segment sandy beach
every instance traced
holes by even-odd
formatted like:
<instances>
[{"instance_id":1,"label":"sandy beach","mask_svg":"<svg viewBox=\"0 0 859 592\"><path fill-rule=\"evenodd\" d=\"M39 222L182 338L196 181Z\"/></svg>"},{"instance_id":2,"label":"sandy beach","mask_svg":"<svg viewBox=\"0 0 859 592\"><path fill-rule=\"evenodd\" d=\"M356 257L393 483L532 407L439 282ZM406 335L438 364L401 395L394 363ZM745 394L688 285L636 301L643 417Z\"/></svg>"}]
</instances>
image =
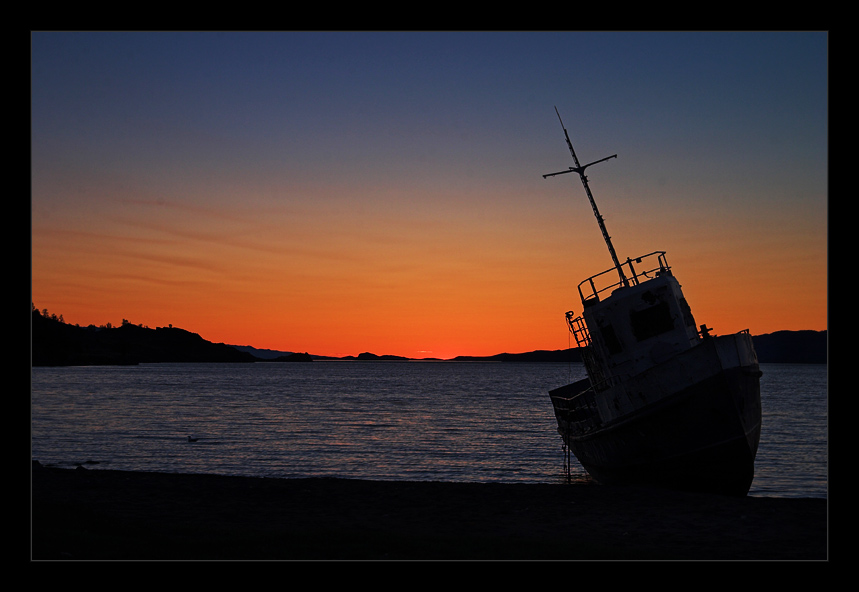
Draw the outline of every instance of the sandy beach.
<instances>
[{"instance_id":1,"label":"sandy beach","mask_svg":"<svg viewBox=\"0 0 859 592\"><path fill-rule=\"evenodd\" d=\"M32 476L32 560L693 560L828 560L828 520L826 499L738 498L633 487L609 487L597 484L501 484L371 481L344 479L285 479L133 472L96 469L59 469L34 465Z\"/></svg>"}]
</instances>

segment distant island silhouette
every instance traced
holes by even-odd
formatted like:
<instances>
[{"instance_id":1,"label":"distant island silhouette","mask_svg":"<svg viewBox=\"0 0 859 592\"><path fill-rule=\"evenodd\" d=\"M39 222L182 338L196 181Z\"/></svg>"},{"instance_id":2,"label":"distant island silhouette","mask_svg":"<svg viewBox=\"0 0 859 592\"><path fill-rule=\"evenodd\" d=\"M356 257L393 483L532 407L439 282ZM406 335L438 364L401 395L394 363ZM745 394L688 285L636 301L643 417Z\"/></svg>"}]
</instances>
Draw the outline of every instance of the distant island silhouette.
<instances>
[{"instance_id":1,"label":"distant island silhouette","mask_svg":"<svg viewBox=\"0 0 859 592\"><path fill-rule=\"evenodd\" d=\"M46 310L40 311L33 306L31 336L31 366L130 365L142 363L194 362L241 363L269 362L274 363L307 363L315 360L382 361L438 360L434 358L414 358L365 352L355 356L336 357L262 349L206 341L198 334L170 326L152 329L124 321L118 328L110 325L82 327L65 323L61 316L49 315ZM760 363L827 363L828 347L827 331L781 331L752 337ZM447 361L476 362L581 362L581 355L577 348L557 350L542 350L520 353L501 353L489 356L458 356Z\"/></svg>"},{"instance_id":2,"label":"distant island silhouette","mask_svg":"<svg viewBox=\"0 0 859 592\"><path fill-rule=\"evenodd\" d=\"M94 365L119 365L161 362L255 362L258 358L222 343L216 344L205 340L197 334L171 326L151 329L123 321L122 326L82 327L66 324L62 319L44 314L34 308L32 314L31 337L31 362L33 366Z\"/></svg>"}]
</instances>

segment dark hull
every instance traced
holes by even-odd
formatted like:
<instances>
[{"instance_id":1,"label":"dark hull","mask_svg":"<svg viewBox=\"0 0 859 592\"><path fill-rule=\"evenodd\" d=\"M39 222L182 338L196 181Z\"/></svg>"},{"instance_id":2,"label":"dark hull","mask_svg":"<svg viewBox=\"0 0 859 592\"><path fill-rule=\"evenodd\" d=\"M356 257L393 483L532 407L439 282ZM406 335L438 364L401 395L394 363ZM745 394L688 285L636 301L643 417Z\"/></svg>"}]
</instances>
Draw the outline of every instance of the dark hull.
<instances>
[{"instance_id":1,"label":"dark hull","mask_svg":"<svg viewBox=\"0 0 859 592\"><path fill-rule=\"evenodd\" d=\"M606 484L648 484L681 489L737 495L747 495L754 476L754 462L760 436L760 412L759 369L756 363L721 370L635 411L602 424L592 404L582 406L583 399L599 396L590 391L570 402L571 390L582 387L571 385L551 392L560 432L571 452L595 479Z\"/></svg>"}]
</instances>

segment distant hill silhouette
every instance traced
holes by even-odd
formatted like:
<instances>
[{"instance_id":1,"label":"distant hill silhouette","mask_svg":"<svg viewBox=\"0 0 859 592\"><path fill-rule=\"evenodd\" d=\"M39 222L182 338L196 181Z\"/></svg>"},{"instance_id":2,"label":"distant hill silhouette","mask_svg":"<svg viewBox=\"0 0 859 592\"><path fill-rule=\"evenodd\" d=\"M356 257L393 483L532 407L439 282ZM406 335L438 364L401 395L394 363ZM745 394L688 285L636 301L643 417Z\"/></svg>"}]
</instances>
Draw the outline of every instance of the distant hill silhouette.
<instances>
[{"instance_id":1,"label":"distant hill silhouette","mask_svg":"<svg viewBox=\"0 0 859 592\"><path fill-rule=\"evenodd\" d=\"M808 331L782 331L752 337L759 363L827 363L828 353L827 331ZM484 357L460 356L453 360L458 361L538 362L581 362L581 355L576 348L563 350L537 351L515 354L505 353Z\"/></svg>"},{"instance_id":2,"label":"distant hill silhouette","mask_svg":"<svg viewBox=\"0 0 859 592\"><path fill-rule=\"evenodd\" d=\"M347 356L341 359L347 360L368 361L406 361L410 358L393 355L379 355L368 352L364 352L356 356Z\"/></svg>"},{"instance_id":3,"label":"distant hill silhouette","mask_svg":"<svg viewBox=\"0 0 859 592\"><path fill-rule=\"evenodd\" d=\"M285 355L279 356L272 358L267 358L262 361L269 362L313 362L313 358L310 354L306 353L289 353Z\"/></svg>"},{"instance_id":4,"label":"distant hill silhouette","mask_svg":"<svg viewBox=\"0 0 859 592\"><path fill-rule=\"evenodd\" d=\"M197 334L171 327L151 329L129 324L109 328L81 327L67 324L55 319L45 317L35 309L32 314L32 335L31 350L33 366L90 365L132 364L160 362L254 362L258 358L222 343L216 344L205 340Z\"/></svg>"},{"instance_id":5,"label":"distant hill silhouette","mask_svg":"<svg viewBox=\"0 0 859 592\"><path fill-rule=\"evenodd\" d=\"M828 355L828 338L827 331L779 331L774 333L766 334L752 337L759 362L764 363L827 363Z\"/></svg>"},{"instance_id":6,"label":"distant hill silhouette","mask_svg":"<svg viewBox=\"0 0 859 592\"><path fill-rule=\"evenodd\" d=\"M257 358L265 360L280 358L292 355L294 352L265 349L259 349L251 346L243 345L231 345L237 350L249 353Z\"/></svg>"},{"instance_id":7,"label":"distant hill silhouette","mask_svg":"<svg viewBox=\"0 0 859 592\"><path fill-rule=\"evenodd\" d=\"M60 319L44 316L37 310L32 311L31 355L32 366L98 365L172 362L307 362L317 359L336 359L360 361L408 361L406 357L365 352L353 357L333 358L302 353L278 352L272 350L256 350L249 346L234 346L206 341L197 334L179 328L165 327L151 329L124 322L120 327L82 327L66 324ZM827 331L780 331L752 337L760 363L827 363ZM581 356L577 348L559 350L540 350L522 353L502 353L490 356L457 356L453 361L531 362L549 362L576 363L581 362ZM263 357L253 355L250 351L265 352Z\"/></svg>"},{"instance_id":8,"label":"distant hill silhouette","mask_svg":"<svg viewBox=\"0 0 859 592\"><path fill-rule=\"evenodd\" d=\"M577 363L582 361L581 355L577 348L560 350L538 350L530 352L520 353L502 353L487 357L461 356L454 358L454 361L486 361L509 362L548 362Z\"/></svg>"}]
</instances>

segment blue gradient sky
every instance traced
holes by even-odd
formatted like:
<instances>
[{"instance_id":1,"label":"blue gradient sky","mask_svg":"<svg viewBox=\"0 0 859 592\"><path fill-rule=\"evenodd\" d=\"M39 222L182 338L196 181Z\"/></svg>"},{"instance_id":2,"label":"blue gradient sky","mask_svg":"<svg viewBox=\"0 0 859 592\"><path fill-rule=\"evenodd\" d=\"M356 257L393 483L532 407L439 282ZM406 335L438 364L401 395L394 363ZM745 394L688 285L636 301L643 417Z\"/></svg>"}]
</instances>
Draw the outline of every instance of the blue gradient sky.
<instances>
[{"instance_id":1,"label":"blue gradient sky","mask_svg":"<svg viewBox=\"0 0 859 592\"><path fill-rule=\"evenodd\" d=\"M665 249L698 320L722 333L749 328L754 335L784 329L825 329L828 129L828 38L826 33L443 33L36 33L32 35L32 283L34 303L81 325L128 321L151 326L178 325L213 341L333 355L376 353L446 356L567 347L563 312L580 307L574 286L611 264L581 185L573 175L542 179L572 164L553 107L557 106L583 164L616 153L618 158L588 169L590 184L621 258Z\"/></svg>"}]
</instances>

